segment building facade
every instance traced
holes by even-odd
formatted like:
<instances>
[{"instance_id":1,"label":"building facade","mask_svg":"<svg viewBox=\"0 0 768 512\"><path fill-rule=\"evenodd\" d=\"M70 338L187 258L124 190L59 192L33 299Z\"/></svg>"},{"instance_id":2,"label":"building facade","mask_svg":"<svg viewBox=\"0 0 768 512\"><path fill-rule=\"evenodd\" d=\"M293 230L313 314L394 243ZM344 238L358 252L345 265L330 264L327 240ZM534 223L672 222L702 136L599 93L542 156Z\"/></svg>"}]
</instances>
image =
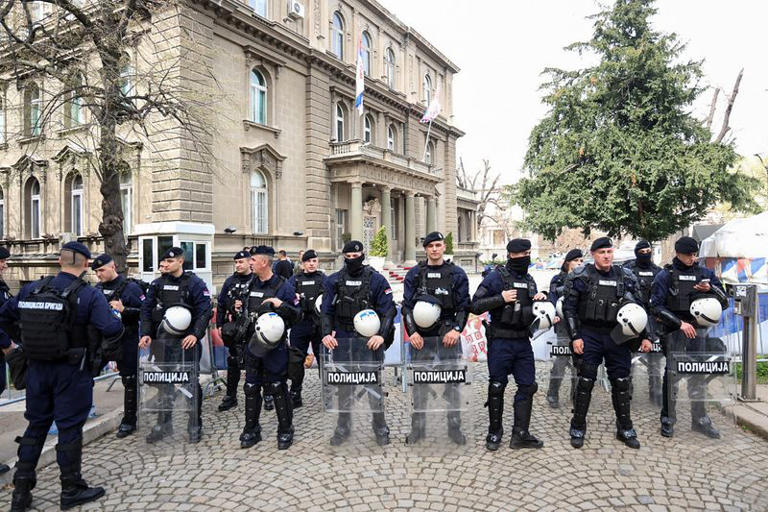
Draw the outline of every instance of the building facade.
<instances>
[{"instance_id":1,"label":"building facade","mask_svg":"<svg viewBox=\"0 0 768 512\"><path fill-rule=\"evenodd\" d=\"M219 283L231 270L231 254L247 245L267 244L293 252L312 246L330 265L347 239L361 239L367 246L381 225L387 228L390 262L415 262L419 238L433 229L454 233L456 259L469 264L476 253L471 193L456 188L456 140L464 134L453 123L452 82L459 68L429 42L374 0L218 0L188 0L153 17L151 30L137 31L135 49L125 55L125 88L142 90L142 76L158 62L173 62L171 71L178 82L202 100L206 129L194 138L167 119L157 118L145 134L123 126L121 191L132 264L138 261L139 246L133 233L137 225L174 222L213 224L212 253L203 263ZM3 82L0 122L0 235L15 256L14 276L23 281L34 279L53 264L60 239L79 239L100 251L98 228L101 215L100 178L88 163L97 150L85 135L93 130L87 109L72 101L54 109L46 109L46 98L52 96L57 84L30 77ZM357 42L362 48L366 89L362 116L354 107ZM419 119L436 94L443 109L429 130Z\"/></svg>"}]
</instances>

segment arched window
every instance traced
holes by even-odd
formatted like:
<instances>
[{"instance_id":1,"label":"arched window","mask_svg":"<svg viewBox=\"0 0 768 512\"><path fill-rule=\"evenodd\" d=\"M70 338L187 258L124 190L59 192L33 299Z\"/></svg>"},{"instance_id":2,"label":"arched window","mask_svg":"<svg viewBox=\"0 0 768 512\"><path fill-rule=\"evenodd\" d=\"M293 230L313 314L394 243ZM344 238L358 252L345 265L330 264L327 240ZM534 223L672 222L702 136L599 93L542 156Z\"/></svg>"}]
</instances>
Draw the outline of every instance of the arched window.
<instances>
[{"instance_id":1,"label":"arched window","mask_svg":"<svg viewBox=\"0 0 768 512\"><path fill-rule=\"evenodd\" d=\"M39 136L41 132L41 119L42 103L38 86L34 83L29 83L25 89L24 96L24 108L25 116L24 131L26 136Z\"/></svg>"},{"instance_id":2,"label":"arched window","mask_svg":"<svg viewBox=\"0 0 768 512\"><path fill-rule=\"evenodd\" d=\"M120 85L121 91L124 96L131 96L134 91L134 70L131 61L131 56L125 52L121 55L120 62Z\"/></svg>"},{"instance_id":3,"label":"arched window","mask_svg":"<svg viewBox=\"0 0 768 512\"><path fill-rule=\"evenodd\" d=\"M253 69L250 74L250 121L260 124L266 124L267 118L266 114L267 108L267 92L266 81L263 74L258 69Z\"/></svg>"},{"instance_id":4,"label":"arched window","mask_svg":"<svg viewBox=\"0 0 768 512\"><path fill-rule=\"evenodd\" d=\"M336 141L340 142L346 140L345 123L346 112L344 107L341 102L338 102L335 107L335 132L334 134Z\"/></svg>"},{"instance_id":5,"label":"arched window","mask_svg":"<svg viewBox=\"0 0 768 512\"><path fill-rule=\"evenodd\" d=\"M423 98L426 105L429 105L431 101L432 83L430 75L428 73L424 75L423 84Z\"/></svg>"},{"instance_id":6,"label":"arched window","mask_svg":"<svg viewBox=\"0 0 768 512\"><path fill-rule=\"evenodd\" d=\"M339 59L344 59L344 26L343 19L340 13L334 12L332 19L331 38L331 52Z\"/></svg>"},{"instance_id":7,"label":"arched window","mask_svg":"<svg viewBox=\"0 0 768 512\"><path fill-rule=\"evenodd\" d=\"M387 149L391 151L395 151L396 146L397 142L396 131L394 125L390 124L387 128Z\"/></svg>"},{"instance_id":8,"label":"arched window","mask_svg":"<svg viewBox=\"0 0 768 512\"><path fill-rule=\"evenodd\" d=\"M84 122L83 110L82 106L83 102L81 89L84 84L82 75L78 73L72 78L71 89L72 89L71 96L69 103L69 111L68 113L69 127L76 127Z\"/></svg>"},{"instance_id":9,"label":"arched window","mask_svg":"<svg viewBox=\"0 0 768 512\"><path fill-rule=\"evenodd\" d=\"M123 220L123 231L126 236L131 233L132 227L132 178L130 168L121 172L119 177L120 185L120 193L124 219Z\"/></svg>"},{"instance_id":10,"label":"arched window","mask_svg":"<svg viewBox=\"0 0 768 512\"><path fill-rule=\"evenodd\" d=\"M371 76L371 51L372 47L371 38L369 34L364 31L362 34L362 46L363 64L364 72L365 76Z\"/></svg>"},{"instance_id":11,"label":"arched window","mask_svg":"<svg viewBox=\"0 0 768 512\"><path fill-rule=\"evenodd\" d=\"M395 79L396 75L395 66L395 54L391 47L386 49L385 56L385 69L386 81L389 88L395 88Z\"/></svg>"},{"instance_id":12,"label":"arched window","mask_svg":"<svg viewBox=\"0 0 768 512\"><path fill-rule=\"evenodd\" d=\"M5 215L4 206L4 193L2 188L0 186L0 239L5 239L4 224L4 213Z\"/></svg>"},{"instance_id":13,"label":"arched window","mask_svg":"<svg viewBox=\"0 0 768 512\"><path fill-rule=\"evenodd\" d=\"M76 236L82 236L83 232L83 180L80 174L76 174L71 179L70 202L70 231Z\"/></svg>"},{"instance_id":14,"label":"arched window","mask_svg":"<svg viewBox=\"0 0 768 512\"><path fill-rule=\"evenodd\" d=\"M267 0L249 0L249 4L251 8L253 8L255 14L257 14L263 17L267 17Z\"/></svg>"},{"instance_id":15,"label":"arched window","mask_svg":"<svg viewBox=\"0 0 768 512\"><path fill-rule=\"evenodd\" d=\"M374 123L372 118L370 115L366 115L364 119L364 131L363 129L364 137L364 142L369 144L374 142L373 141Z\"/></svg>"},{"instance_id":16,"label":"arched window","mask_svg":"<svg viewBox=\"0 0 768 512\"><path fill-rule=\"evenodd\" d=\"M260 171L256 170L251 173L250 182L251 216L252 229L254 234L264 234L268 233L268 203L267 184L263 175Z\"/></svg>"},{"instance_id":17,"label":"arched window","mask_svg":"<svg viewBox=\"0 0 768 512\"><path fill-rule=\"evenodd\" d=\"M425 163L429 165L433 165L434 145L431 141L427 143L426 148L425 159Z\"/></svg>"},{"instance_id":18,"label":"arched window","mask_svg":"<svg viewBox=\"0 0 768 512\"><path fill-rule=\"evenodd\" d=\"M36 178L32 177L27 182L25 188L25 194L26 226L25 233L28 238L40 238L41 228L41 188L39 182Z\"/></svg>"}]
</instances>

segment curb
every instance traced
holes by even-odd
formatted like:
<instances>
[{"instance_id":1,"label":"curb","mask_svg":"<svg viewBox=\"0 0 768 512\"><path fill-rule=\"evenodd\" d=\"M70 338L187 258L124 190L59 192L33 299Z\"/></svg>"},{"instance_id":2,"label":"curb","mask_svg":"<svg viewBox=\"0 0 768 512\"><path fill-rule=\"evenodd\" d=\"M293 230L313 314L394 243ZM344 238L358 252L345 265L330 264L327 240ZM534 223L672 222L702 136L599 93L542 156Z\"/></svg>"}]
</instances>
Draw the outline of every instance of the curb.
<instances>
[{"instance_id":1,"label":"curb","mask_svg":"<svg viewBox=\"0 0 768 512\"><path fill-rule=\"evenodd\" d=\"M768 419L765 415L752 410L750 408L742 406L738 411L734 410L733 415L737 425L747 428L756 435L768 441Z\"/></svg>"}]
</instances>

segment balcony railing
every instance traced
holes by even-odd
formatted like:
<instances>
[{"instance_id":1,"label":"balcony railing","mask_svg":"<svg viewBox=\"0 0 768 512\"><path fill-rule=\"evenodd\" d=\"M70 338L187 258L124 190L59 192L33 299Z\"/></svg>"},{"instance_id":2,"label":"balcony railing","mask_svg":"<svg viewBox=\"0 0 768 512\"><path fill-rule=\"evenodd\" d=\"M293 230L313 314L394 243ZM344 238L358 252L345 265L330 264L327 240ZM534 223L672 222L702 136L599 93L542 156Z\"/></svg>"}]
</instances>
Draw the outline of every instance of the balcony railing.
<instances>
[{"instance_id":1,"label":"balcony railing","mask_svg":"<svg viewBox=\"0 0 768 512\"><path fill-rule=\"evenodd\" d=\"M440 176L440 170L431 165L419 160L399 154L387 149L374 146L368 143L365 143L358 139L347 140L349 141L335 142L331 142L331 158L344 157L361 157L374 159L388 163L392 165L420 173L428 174L434 176Z\"/></svg>"}]
</instances>

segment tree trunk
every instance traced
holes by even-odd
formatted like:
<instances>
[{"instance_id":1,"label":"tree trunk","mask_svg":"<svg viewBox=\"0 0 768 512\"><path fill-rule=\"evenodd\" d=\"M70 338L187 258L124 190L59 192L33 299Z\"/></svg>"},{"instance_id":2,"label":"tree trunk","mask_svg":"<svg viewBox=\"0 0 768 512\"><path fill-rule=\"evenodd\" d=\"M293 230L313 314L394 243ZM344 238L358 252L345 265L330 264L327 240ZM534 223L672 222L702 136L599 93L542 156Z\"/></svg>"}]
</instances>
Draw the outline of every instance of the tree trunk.
<instances>
[{"instance_id":1,"label":"tree trunk","mask_svg":"<svg viewBox=\"0 0 768 512\"><path fill-rule=\"evenodd\" d=\"M102 174L102 179L100 190L102 197L102 220L99 226L99 231L104 239L105 252L114 259L118 272L123 273L127 272L127 259L128 253L123 226L124 216L120 192L120 173L126 165L120 158L114 123L107 122L101 125L100 140L101 144L99 157Z\"/></svg>"}]
</instances>

